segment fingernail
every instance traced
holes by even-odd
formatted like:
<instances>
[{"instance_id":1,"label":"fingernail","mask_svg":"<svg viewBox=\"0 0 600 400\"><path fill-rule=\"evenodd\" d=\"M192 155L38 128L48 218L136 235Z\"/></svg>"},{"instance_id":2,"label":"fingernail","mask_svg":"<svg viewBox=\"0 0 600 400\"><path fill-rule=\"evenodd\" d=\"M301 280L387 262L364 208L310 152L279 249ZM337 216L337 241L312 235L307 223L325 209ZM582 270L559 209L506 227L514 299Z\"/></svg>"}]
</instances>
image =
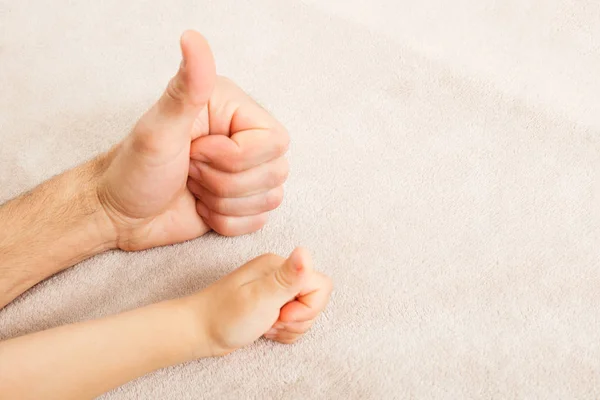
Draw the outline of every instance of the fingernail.
<instances>
[{"instance_id":1,"label":"fingernail","mask_svg":"<svg viewBox=\"0 0 600 400\"><path fill-rule=\"evenodd\" d=\"M279 330L277 329L282 329L284 328L284 324L282 322L278 322L273 325L273 329Z\"/></svg>"},{"instance_id":2,"label":"fingernail","mask_svg":"<svg viewBox=\"0 0 600 400\"><path fill-rule=\"evenodd\" d=\"M270 335L268 336L272 336L276 334L277 334L278 330L279 329L273 328L272 328L264 334L266 335L264 336Z\"/></svg>"},{"instance_id":3,"label":"fingernail","mask_svg":"<svg viewBox=\"0 0 600 400\"><path fill-rule=\"evenodd\" d=\"M206 218L210 217L209 216L209 211L208 209L202 202L198 201L197 204L197 210L201 217Z\"/></svg>"}]
</instances>

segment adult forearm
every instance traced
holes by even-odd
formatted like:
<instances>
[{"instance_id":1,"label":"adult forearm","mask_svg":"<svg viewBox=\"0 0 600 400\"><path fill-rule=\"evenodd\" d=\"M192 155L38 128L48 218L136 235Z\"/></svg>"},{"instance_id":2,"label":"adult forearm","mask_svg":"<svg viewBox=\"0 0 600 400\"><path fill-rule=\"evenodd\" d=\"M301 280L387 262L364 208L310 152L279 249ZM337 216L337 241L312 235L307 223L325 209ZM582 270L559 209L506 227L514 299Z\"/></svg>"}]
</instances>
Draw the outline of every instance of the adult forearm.
<instances>
[{"instance_id":1,"label":"adult forearm","mask_svg":"<svg viewBox=\"0 0 600 400\"><path fill-rule=\"evenodd\" d=\"M0 207L0 308L23 292L42 280L85 259L115 246L114 231L101 206L96 193L96 183L104 167L104 158L98 158L66 172L46 182L29 192L5 204Z\"/></svg>"},{"instance_id":2,"label":"adult forearm","mask_svg":"<svg viewBox=\"0 0 600 400\"><path fill-rule=\"evenodd\" d=\"M102 319L64 326L16 338L0 343L0 397L19 399L75 399L92 398L124 383L157 369L209 355L195 318L187 304L189 297L163 302Z\"/></svg>"}]
</instances>

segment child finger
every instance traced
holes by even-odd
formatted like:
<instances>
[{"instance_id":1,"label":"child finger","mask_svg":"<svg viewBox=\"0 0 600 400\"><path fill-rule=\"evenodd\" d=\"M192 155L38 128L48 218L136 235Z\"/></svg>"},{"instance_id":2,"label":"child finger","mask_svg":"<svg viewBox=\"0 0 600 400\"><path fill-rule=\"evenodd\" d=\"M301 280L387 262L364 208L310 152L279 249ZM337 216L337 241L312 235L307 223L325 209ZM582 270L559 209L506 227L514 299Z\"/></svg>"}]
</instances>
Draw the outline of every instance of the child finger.
<instances>
[{"instance_id":1,"label":"child finger","mask_svg":"<svg viewBox=\"0 0 600 400\"><path fill-rule=\"evenodd\" d=\"M315 289L305 294L298 295L295 300L288 303L281 308L280 315L280 320L284 322L297 321L303 321L313 319L324 309L328 302L332 289L331 280L327 277L319 273L314 273L311 279Z\"/></svg>"},{"instance_id":2,"label":"child finger","mask_svg":"<svg viewBox=\"0 0 600 400\"><path fill-rule=\"evenodd\" d=\"M275 335L274 335L272 340L273 340L284 343L292 343L298 339L301 335L301 334L294 333L285 331L280 331Z\"/></svg>"},{"instance_id":3,"label":"child finger","mask_svg":"<svg viewBox=\"0 0 600 400\"><path fill-rule=\"evenodd\" d=\"M315 320L309 320L307 321L297 321L284 323L282 331L290 332L291 333L302 334L306 333L311 327L314 321Z\"/></svg>"}]
</instances>

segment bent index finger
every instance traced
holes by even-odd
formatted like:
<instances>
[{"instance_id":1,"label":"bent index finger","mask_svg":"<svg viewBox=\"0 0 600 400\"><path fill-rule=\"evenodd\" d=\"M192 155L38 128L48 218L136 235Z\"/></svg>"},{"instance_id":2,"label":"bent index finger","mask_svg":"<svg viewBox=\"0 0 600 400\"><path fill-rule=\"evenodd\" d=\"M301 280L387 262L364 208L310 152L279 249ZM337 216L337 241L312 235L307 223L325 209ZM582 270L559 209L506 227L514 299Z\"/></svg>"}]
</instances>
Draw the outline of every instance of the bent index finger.
<instances>
[{"instance_id":1,"label":"bent index finger","mask_svg":"<svg viewBox=\"0 0 600 400\"><path fill-rule=\"evenodd\" d=\"M305 287L294 300L281 307L279 320L283 322L306 321L316 318L325 307L329 301L332 290L332 284L330 278L320 273L316 272L309 278Z\"/></svg>"},{"instance_id":2,"label":"bent index finger","mask_svg":"<svg viewBox=\"0 0 600 400\"><path fill-rule=\"evenodd\" d=\"M192 142L191 157L200 161L213 163L215 168L228 172L240 172L280 157L286 152L289 144L289 136L281 124L267 111L233 82L225 78L220 78L209 106L209 135L198 139L198 143Z\"/></svg>"},{"instance_id":3,"label":"bent index finger","mask_svg":"<svg viewBox=\"0 0 600 400\"><path fill-rule=\"evenodd\" d=\"M287 151L288 142L287 135L278 134L269 130L255 129L238 133L231 138L221 135L210 135L201 137L192 142L190 153L191 159L207 163L219 170L232 173L245 171L252 168L280 157Z\"/></svg>"}]
</instances>

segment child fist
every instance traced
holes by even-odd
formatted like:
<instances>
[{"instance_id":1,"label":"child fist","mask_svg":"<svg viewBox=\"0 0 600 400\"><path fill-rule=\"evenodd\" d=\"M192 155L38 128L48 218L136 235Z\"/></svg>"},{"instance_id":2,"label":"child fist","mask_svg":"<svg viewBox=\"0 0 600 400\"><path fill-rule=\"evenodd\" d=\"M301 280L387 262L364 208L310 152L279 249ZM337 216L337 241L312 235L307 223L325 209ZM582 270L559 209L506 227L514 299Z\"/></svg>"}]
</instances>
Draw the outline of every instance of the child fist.
<instances>
[{"instance_id":1,"label":"child fist","mask_svg":"<svg viewBox=\"0 0 600 400\"><path fill-rule=\"evenodd\" d=\"M196 295L192 296L194 310L206 336L205 340L211 356L224 355L253 342L261 336L283 343L292 343L309 330L315 319L327 304L332 290L331 278L313 270L310 257L306 249L296 248L287 260L271 253L259 256Z\"/></svg>"}]
</instances>

